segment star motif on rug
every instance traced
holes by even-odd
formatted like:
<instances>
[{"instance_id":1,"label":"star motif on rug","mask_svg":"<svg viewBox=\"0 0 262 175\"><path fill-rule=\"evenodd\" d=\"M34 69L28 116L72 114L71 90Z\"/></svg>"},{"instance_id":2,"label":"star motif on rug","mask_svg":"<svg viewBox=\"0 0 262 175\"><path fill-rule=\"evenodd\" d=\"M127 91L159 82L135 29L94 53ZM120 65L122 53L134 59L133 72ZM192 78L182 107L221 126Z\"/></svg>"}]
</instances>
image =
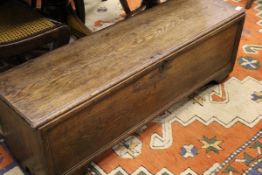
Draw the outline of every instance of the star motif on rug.
<instances>
[{"instance_id":1,"label":"star motif on rug","mask_svg":"<svg viewBox=\"0 0 262 175\"><path fill-rule=\"evenodd\" d=\"M141 154L142 148L142 143L138 137L134 136L130 136L121 142L117 145L114 146L113 149L116 154L122 158L127 159L133 159Z\"/></svg>"},{"instance_id":2,"label":"star motif on rug","mask_svg":"<svg viewBox=\"0 0 262 175\"><path fill-rule=\"evenodd\" d=\"M198 153L197 148L193 145L185 145L181 148L180 152L181 156L183 156L184 158L188 158L192 157L191 158L195 157Z\"/></svg>"},{"instance_id":3,"label":"star motif on rug","mask_svg":"<svg viewBox=\"0 0 262 175\"><path fill-rule=\"evenodd\" d=\"M253 58L243 57L242 56L239 60L239 63L243 68L251 70L258 70L260 67L260 62L257 60Z\"/></svg>"},{"instance_id":4,"label":"star motif on rug","mask_svg":"<svg viewBox=\"0 0 262 175\"><path fill-rule=\"evenodd\" d=\"M202 148L206 150L206 153L212 152L219 153L220 150L221 152L222 148L220 146L220 144L223 142L216 139L216 137L210 138L209 138L205 136L204 136L202 140L201 141L203 144Z\"/></svg>"},{"instance_id":5,"label":"star motif on rug","mask_svg":"<svg viewBox=\"0 0 262 175\"><path fill-rule=\"evenodd\" d=\"M229 166L227 168L226 167L224 171L223 169L223 173L231 175L230 174L238 173L239 175L239 171L236 170L238 169L233 168L235 167Z\"/></svg>"},{"instance_id":6,"label":"star motif on rug","mask_svg":"<svg viewBox=\"0 0 262 175\"><path fill-rule=\"evenodd\" d=\"M262 155L262 143L258 141L256 142L252 145L251 144L250 148L256 149L258 154L261 155Z\"/></svg>"},{"instance_id":7,"label":"star motif on rug","mask_svg":"<svg viewBox=\"0 0 262 175\"><path fill-rule=\"evenodd\" d=\"M262 91L258 92L254 92L251 96L252 96L252 100L258 103L262 103Z\"/></svg>"},{"instance_id":8,"label":"star motif on rug","mask_svg":"<svg viewBox=\"0 0 262 175\"><path fill-rule=\"evenodd\" d=\"M193 104L199 104L200 106L204 106L204 102L206 101L204 97L199 96L195 96L194 98L193 96Z\"/></svg>"},{"instance_id":9,"label":"star motif on rug","mask_svg":"<svg viewBox=\"0 0 262 175\"><path fill-rule=\"evenodd\" d=\"M243 163L247 166L249 166L252 162L256 160L255 157L252 156L245 152L244 151L243 158L239 159L236 159L235 162L242 163Z\"/></svg>"}]
</instances>

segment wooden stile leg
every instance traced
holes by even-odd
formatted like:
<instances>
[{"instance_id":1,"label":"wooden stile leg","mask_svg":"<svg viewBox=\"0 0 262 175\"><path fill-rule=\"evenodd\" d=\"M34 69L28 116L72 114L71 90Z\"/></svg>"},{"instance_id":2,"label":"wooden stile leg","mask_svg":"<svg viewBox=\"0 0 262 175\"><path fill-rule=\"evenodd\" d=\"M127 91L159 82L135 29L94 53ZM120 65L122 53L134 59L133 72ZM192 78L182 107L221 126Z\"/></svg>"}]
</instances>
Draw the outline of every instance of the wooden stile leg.
<instances>
[{"instance_id":1,"label":"wooden stile leg","mask_svg":"<svg viewBox=\"0 0 262 175\"><path fill-rule=\"evenodd\" d=\"M255 1L253 0L247 0L247 3L245 8L248 9L250 9L252 5L252 3Z\"/></svg>"}]
</instances>

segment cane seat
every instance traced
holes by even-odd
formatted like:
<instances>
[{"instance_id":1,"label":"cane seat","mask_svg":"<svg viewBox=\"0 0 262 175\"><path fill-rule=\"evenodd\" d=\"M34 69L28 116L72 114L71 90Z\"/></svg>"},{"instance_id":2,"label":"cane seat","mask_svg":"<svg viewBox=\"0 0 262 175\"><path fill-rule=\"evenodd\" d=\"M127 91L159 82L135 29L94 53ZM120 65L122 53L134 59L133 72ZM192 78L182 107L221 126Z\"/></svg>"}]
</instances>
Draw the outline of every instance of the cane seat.
<instances>
[{"instance_id":1,"label":"cane seat","mask_svg":"<svg viewBox=\"0 0 262 175\"><path fill-rule=\"evenodd\" d=\"M5 0L0 2L0 58L13 56L30 50L36 47L38 47L49 42L59 42L59 46L68 43L70 35L68 27L60 23L51 20L42 16L36 11L31 8L25 4L17 0Z\"/></svg>"}]
</instances>

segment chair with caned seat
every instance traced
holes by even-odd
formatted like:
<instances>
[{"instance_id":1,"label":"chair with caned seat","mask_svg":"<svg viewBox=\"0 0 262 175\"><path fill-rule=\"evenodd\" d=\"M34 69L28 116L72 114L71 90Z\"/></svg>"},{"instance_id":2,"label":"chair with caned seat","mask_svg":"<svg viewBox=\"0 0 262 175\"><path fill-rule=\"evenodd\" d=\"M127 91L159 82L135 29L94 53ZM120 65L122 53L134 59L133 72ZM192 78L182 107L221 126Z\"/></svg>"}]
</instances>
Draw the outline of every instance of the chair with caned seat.
<instances>
[{"instance_id":1,"label":"chair with caned seat","mask_svg":"<svg viewBox=\"0 0 262 175\"><path fill-rule=\"evenodd\" d=\"M34 10L25 4L17 0L1 0L0 3L0 59L6 59L23 54L27 52L40 47L49 43L53 43L53 48L59 47L68 43L70 38L70 32L69 27L61 23L54 21L44 17Z\"/></svg>"}]
</instances>

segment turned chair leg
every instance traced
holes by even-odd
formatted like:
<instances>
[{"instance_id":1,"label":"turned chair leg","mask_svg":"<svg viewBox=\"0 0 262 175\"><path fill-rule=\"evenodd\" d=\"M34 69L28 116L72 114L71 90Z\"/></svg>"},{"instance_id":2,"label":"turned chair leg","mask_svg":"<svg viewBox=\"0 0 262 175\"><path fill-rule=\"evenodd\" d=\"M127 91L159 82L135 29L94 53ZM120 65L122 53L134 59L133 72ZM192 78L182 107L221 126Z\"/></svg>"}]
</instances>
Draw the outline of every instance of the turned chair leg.
<instances>
[{"instance_id":1,"label":"turned chair leg","mask_svg":"<svg viewBox=\"0 0 262 175\"><path fill-rule=\"evenodd\" d=\"M55 35L59 36L56 41L55 40L53 47L54 45L53 49L55 49L67 44L68 42L69 44L70 38L70 30L67 28L63 26L63 27L60 28L60 31Z\"/></svg>"},{"instance_id":2,"label":"turned chair leg","mask_svg":"<svg viewBox=\"0 0 262 175\"><path fill-rule=\"evenodd\" d=\"M247 9L251 8L252 4L254 1L255 0L247 0L246 9Z\"/></svg>"}]
</instances>

